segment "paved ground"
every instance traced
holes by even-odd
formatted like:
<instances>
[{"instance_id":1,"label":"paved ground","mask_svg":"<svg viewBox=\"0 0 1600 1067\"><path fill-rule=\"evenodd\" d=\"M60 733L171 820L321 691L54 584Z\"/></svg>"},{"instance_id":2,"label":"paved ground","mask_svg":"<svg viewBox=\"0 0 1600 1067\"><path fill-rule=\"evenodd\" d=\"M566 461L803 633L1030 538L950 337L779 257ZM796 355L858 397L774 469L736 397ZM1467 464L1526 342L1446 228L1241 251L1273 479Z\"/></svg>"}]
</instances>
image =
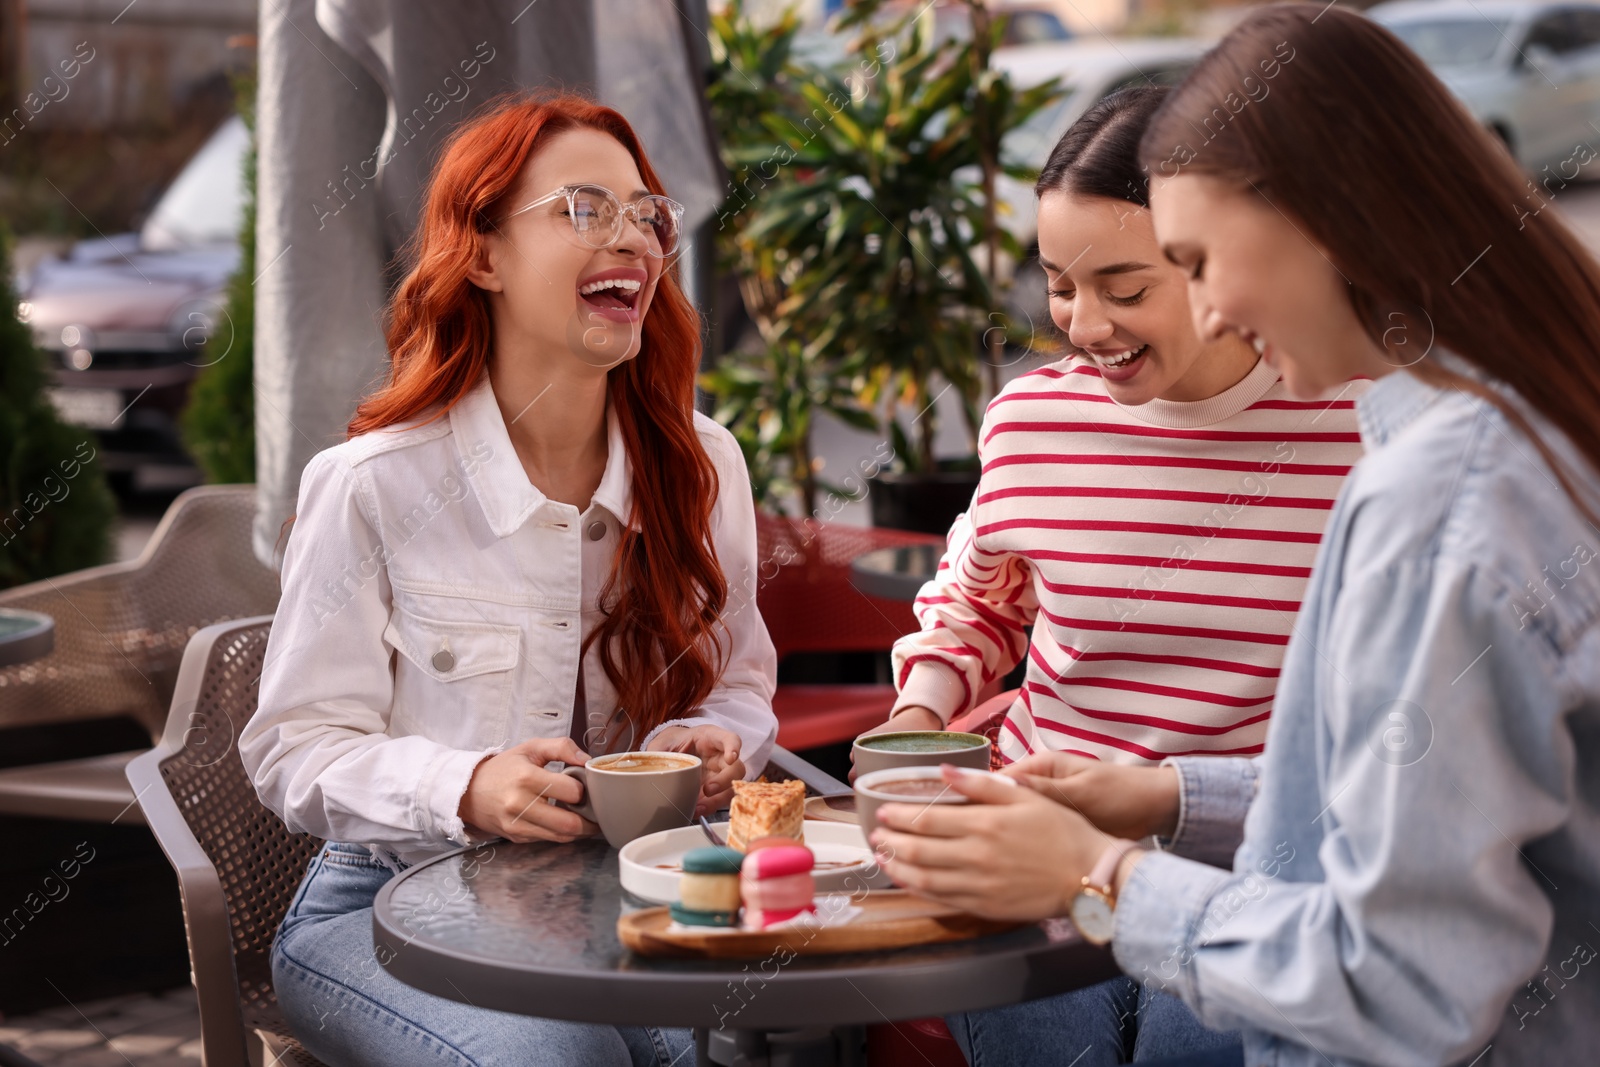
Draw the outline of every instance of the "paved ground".
<instances>
[{"instance_id":1,"label":"paved ground","mask_svg":"<svg viewBox=\"0 0 1600 1067\"><path fill-rule=\"evenodd\" d=\"M0 1022L0 1043L10 1044L46 1067L171 1067L200 1063L199 1024L194 995L191 990L177 990L150 996L134 996L57 1009ZM1589 182L1558 193L1556 205L1590 246L1600 255L1600 182ZM836 423L819 431L819 453L827 458L830 472L842 477L863 456L871 456L874 442L870 437ZM156 524L156 516L135 515L125 518L118 531L118 559L136 556ZM941 406L946 432L940 438L955 447L961 419L957 408ZM844 522L866 523L865 506L856 503L836 517Z\"/></svg>"},{"instance_id":2,"label":"paved ground","mask_svg":"<svg viewBox=\"0 0 1600 1067\"><path fill-rule=\"evenodd\" d=\"M0 1041L47 1067L193 1067L201 1063L200 1030L195 994L188 988L152 995L136 995L56 1008L18 1019L0 1020Z\"/></svg>"}]
</instances>

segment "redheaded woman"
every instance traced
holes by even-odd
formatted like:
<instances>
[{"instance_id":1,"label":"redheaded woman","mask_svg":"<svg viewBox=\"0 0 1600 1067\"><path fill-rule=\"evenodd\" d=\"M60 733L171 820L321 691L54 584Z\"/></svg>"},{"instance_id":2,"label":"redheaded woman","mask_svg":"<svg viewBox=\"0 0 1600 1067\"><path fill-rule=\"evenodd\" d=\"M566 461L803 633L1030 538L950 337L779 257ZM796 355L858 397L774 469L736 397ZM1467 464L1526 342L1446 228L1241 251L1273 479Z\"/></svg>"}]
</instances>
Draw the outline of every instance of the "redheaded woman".
<instances>
[{"instance_id":1,"label":"redheaded woman","mask_svg":"<svg viewBox=\"0 0 1600 1067\"><path fill-rule=\"evenodd\" d=\"M703 759L702 811L723 806L734 780L760 773L774 738L774 650L754 605L755 529L748 477L735 441L692 407L699 324L670 271L682 219L619 113L578 98L504 100L454 135L439 161L388 326L389 381L357 408L345 443L314 456L304 473L256 715L240 739L241 755L264 801L294 829L325 838L274 945L274 987L297 1035L327 1064L670 1063L688 1048L688 1033L586 1025L495 1013L425 994L390 977L373 959L371 900L395 870L451 848L491 838L567 843L595 827L550 801L578 802L581 786L548 766L631 749L691 751Z\"/></svg>"}]
</instances>

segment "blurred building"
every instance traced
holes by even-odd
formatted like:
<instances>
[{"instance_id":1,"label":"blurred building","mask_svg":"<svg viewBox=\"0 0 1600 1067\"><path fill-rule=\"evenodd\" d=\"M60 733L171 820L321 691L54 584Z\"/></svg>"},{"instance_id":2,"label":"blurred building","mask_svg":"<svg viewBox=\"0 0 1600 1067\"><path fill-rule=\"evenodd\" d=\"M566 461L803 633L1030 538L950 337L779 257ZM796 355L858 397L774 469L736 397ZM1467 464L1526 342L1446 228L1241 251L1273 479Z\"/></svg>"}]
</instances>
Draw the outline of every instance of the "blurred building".
<instances>
[{"instance_id":1,"label":"blurred building","mask_svg":"<svg viewBox=\"0 0 1600 1067\"><path fill-rule=\"evenodd\" d=\"M1053 12L1077 34L1118 33L1145 8L1162 5L1168 0L987 0L991 9L1002 10L1011 7L1045 8ZM756 18L775 18L788 8L795 7L805 24L820 24L828 17L848 5L848 0L745 0L746 9ZM927 5L931 0L886 0L885 10L901 7L914 9ZM932 0L941 4L961 3L961 0ZM717 0L710 5L715 10L723 5Z\"/></svg>"},{"instance_id":2,"label":"blurred building","mask_svg":"<svg viewBox=\"0 0 1600 1067\"><path fill-rule=\"evenodd\" d=\"M0 0L0 144L12 139L23 130L99 130L172 126L198 94L227 94L227 75L232 61L228 39L256 32L257 0L34 0Z\"/></svg>"}]
</instances>

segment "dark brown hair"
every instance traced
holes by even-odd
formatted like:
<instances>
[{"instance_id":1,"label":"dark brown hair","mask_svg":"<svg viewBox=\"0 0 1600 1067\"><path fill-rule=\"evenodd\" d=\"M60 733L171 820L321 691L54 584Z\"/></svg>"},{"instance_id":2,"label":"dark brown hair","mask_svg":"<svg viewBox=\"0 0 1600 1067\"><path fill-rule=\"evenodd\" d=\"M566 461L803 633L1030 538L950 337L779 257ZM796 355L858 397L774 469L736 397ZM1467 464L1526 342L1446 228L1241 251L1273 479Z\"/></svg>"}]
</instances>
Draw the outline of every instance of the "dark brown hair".
<instances>
[{"instance_id":1,"label":"dark brown hair","mask_svg":"<svg viewBox=\"0 0 1600 1067\"><path fill-rule=\"evenodd\" d=\"M1123 200L1148 208L1149 173L1141 164L1139 156L1140 141L1150 119L1170 92L1167 87L1151 85L1125 88L1112 93L1090 107L1066 131L1051 152L1034 187L1036 196L1055 191Z\"/></svg>"},{"instance_id":2,"label":"dark brown hair","mask_svg":"<svg viewBox=\"0 0 1600 1067\"><path fill-rule=\"evenodd\" d=\"M1554 212L1539 212L1543 202L1506 150L1399 39L1373 20L1337 7L1285 2L1252 11L1207 55L1153 117L1141 144L1141 159L1154 179L1197 173L1254 190L1318 245L1348 282L1351 303L1374 342L1409 365L1420 340L1448 350L1512 388L1600 470L1600 267ZM1464 391L1495 404L1538 448L1578 506L1594 521L1567 472L1523 416L1500 393L1429 358L1408 367L1425 382ZM1413 349L1397 350L1396 324L1405 325Z\"/></svg>"}]
</instances>

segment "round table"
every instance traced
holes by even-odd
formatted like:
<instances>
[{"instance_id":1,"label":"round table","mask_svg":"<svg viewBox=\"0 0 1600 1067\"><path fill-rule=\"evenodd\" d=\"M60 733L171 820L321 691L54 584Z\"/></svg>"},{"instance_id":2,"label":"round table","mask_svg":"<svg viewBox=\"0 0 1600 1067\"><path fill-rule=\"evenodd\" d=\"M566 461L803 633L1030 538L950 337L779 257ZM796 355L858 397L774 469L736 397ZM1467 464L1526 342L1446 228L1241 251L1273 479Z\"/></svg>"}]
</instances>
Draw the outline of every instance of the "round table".
<instances>
[{"instance_id":1,"label":"round table","mask_svg":"<svg viewBox=\"0 0 1600 1067\"><path fill-rule=\"evenodd\" d=\"M51 617L42 613L18 609L0 608L0 668L27 663L47 656L53 651L55 624Z\"/></svg>"},{"instance_id":2,"label":"round table","mask_svg":"<svg viewBox=\"0 0 1600 1067\"><path fill-rule=\"evenodd\" d=\"M622 910L652 906L621 889L617 853L598 839L560 845L496 843L450 853L406 870L380 890L372 911L377 958L394 976L424 991L484 1008L602 1024L694 1027L702 1062L736 1062L715 1058L718 1040L731 1049L735 1034L888 1022L1001 1006L1081 988L1118 974L1109 951L1086 944L1066 920L1053 920L996 936L878 953L720 961L643 958L622 947L615 931Z\"/></svg>"},{"instance_id":3,"label":"round table","mask_svg":"<svg viewBox=\"0 0 1600 1067\"><path fill-rule=\"evenodd\" d=\"M850 582L860 592L892 600L913 602L925 583L935 577L945 546L929 543L873 550L855 558L850 564Z\"/></svg>"}]
</instances>

